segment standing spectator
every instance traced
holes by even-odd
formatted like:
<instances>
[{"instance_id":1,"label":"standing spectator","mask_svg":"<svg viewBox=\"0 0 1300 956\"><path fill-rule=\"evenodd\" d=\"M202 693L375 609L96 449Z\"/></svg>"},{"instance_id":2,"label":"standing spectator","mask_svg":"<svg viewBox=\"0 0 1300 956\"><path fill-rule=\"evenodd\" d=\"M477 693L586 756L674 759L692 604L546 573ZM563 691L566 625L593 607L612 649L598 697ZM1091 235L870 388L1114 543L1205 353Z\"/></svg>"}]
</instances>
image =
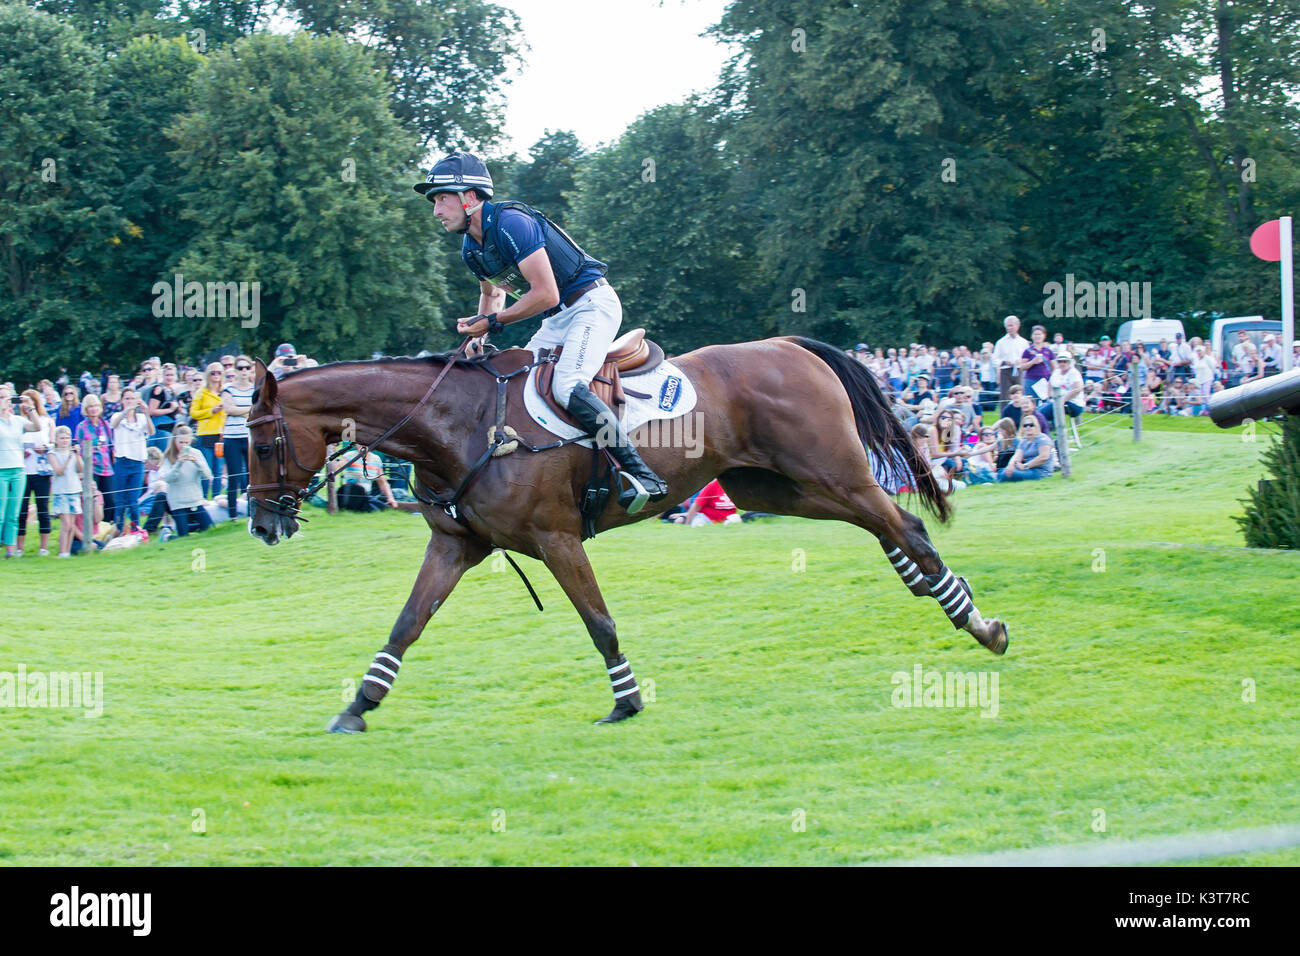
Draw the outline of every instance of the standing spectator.
<instances>
[{"instance_id":1,"label":"standing spectator","mask_svg":"<svg viewBox=\"0 0 1300 956\"><path fill-rule=\"evenodd\" d=\"M889 383L895 393L899 393L903 390L906 383L907 371L895 348L889 348L887 355L886 367Z\"/></svg>"},{"instance_id":2,"label":"standing spectator","mask_svg":"<svg viewBox=\"0 0 1300 956\"><path fill-rule=\"evenodd\" d=\"M73 433L80 423L83 417L80 405L80 393L75 385L65 385L61 392L62 400L55 414L55 427L68 427Z\"/></svg>"},{"instance_id":3,"label":"standing spectator","mask_svg":"<svg viewBox=\"0 0 1300 956\"><path fill-rule=\"evenodd\" d=\"M113 439L116 456L114 464L115 476L114 490L117 508L124 528L128 521L133 530L140 522L139 501L144 490L144 475L148 439L153 431L152 421L135 390L128 387L122 394L122 409L110 418L109 423L113 431Z\"/></svg>"},{"instance_id":4,"label":"standing spectator","mask_svg":"<svg viewBox=\"0 0 1300 956\"><path fill-rule=\"evenodd\" d=\"M865 365L870 365L871 354L868 346L864 343L859 343L854 347L852 357L857 361Z\"/></svg>"},{"instance_id":5,"label":"standing spectator","mask_svg":"<svg viewBox=\"0 0 1300 956\"><path fill-rule=\"evenodd\" d=\"M164 457L165 461L158 476L159 480L166 482L165 494L168 508L176 523L178 535L185 536L192 530L200 532L212 526L211 518L203 506L202 478L211 479L212 475L203 456L192 447L193 433L187 425L177 425L173 430Z\"/></svg>"},{"instance_id":6,"label":"standing spectator","mask_svg":"<svg viewBox=\"0 0 1300 956\"><path fill-rule=\"evenodd\" d=\"M60 405L60 396L58 391L49 379L42 379L38 385L38 390L42 398L43 403L47 413L53 419Z\"/></svg>"},{"instance_id":7,"label":"standing spectator","mask_svg":"<svg viewBox=\"0 0 1300 956\"><path fill-rule=\"evenodd\" d=\"M26 500L25 490L26 480L24 465L24 434L29 431L37 431L40 427L32 409L25 414L16 413L8 395L0 396L0 538L3 542L6 558L15 557L19 507L25 506Z\"/></svg>"},{"instance_id":8,"label":"standing spectator","mask_svg":"<svg viewBox=\"0 0 1300 956\"><path fill-rule=\"evenodd\" d=\"M1072 354L1069 344L1065 341L1063 333L1058 332L1054 334L1051 346L1054 355L1058 356L1064 353Z\"/></svg>"},{"instance_id":9,"label":"standing spectator","mask_svg":"<svg viewBox=\"0 0 1300 956\"><path fill-rule=\"evenodd\" d=\"M194 399L204 385L204 377L202 373L195 369L186 368L177 392L177 400L179 407L177 415L177 424L185 424L193 429L194 425L191 408Z\"/></svg>"},{"instance_id":10,"label":"standing spectator","mask_svg":"<svg viewBox=\"0 0 1300 956\"><path fill-rule=\"evenodd\" d=\"M1263 376L1263 370L1257 349L1253 342L1247 339L1234 349L1234 357L1236 364L1236 379L1232 384L1243 384Z\"/></svg>"},{"instance_id":11,"label":"standing spectator","mask_svg":"<svg viewBox=\"0 0 1300 956\"><path fill-rule=\"evenodd\" d=\"M1208 405L1212 387L1217 369L1216 364L1205 348L1198 346L1195 351L1195 358L1193 362L1193 382L1198 393L1201 405Z\"/></svg>"},{"instance_id":12,"label":"standing spectator","mask_svg":"<svg viewBox=\"0 0 1300 956\"><path fill-rule=\"evenodd\" d=\"M1008 315L1004 321L1005 335L998 340L993 349L993 357L999 371L999 379L1000 401L1005 404L1010 399L1010 388L1022 380L1020 363L1026 350L1032 344L1019 335L1021 322L1016 315Z\"/></svg>"},{"instance_id":13,"label":"standing spectator","mask_svg":"<svg viewBox=\"0 0 1300 956\"><path fill-rule=\"evenodd\" d=\"M1008 481L1035 480L1048 477L1052 474L1051 457L1052 450L1051 441L1042 433L1039 423L1035 417L1025 416L1020 427L1020 438L1017 443L1015 452L1005 469L1000 473L999 480Z\"/></svg>"},{"instance_id":14,"label":"standing spectator","mask_svg":"<svg viewBox=\"0 0 1300 956\"><path fill-rule=\"evenodd\" d=\"M247 419L252 406L252 397L255 390L252 380L254 368L252 359L242 354L235 359L235 381L222 389L222 405L225 415L221 442L227 470L227 504L230 521L237 520L237 496L247 487L249 467L248 460L249 431L247 425Z\"/></svg>"},{"instance_id":15,"label":"standing spectator","mask_svg":"<svg viewBox=\"0 0 1300 956\"><path fill-rule=\"evenodd\" d=\"M1046 398L1049 393L1046 388L1050 378L1055 353L1046 343L1046 329L1040 325L1035 325L1031 331L1032 343L1021 355L1019 364L1023 375L1023 383L1025 392L1041 399ZM1038 386L1043 383L1041 393Z\"/></svg>"},{"instance_id":16,"label":"standing spectator","mask_svg":"<svg viewBox=\"0 0 1300 956\"><path fill-rule=\"evenodd\" d=\"M65 426L57 426L55 430L55 448L48 454L52 471L51 492L51 508L60 518L60 530L58 558L70 558L76 516L82 513L81 495L82 489L81 477L82 461L73 448L71 430Z\"/></svg>"},{"instance_id":17,"label":"standing spectator","mask_svg":"<svg viewBox=\"0 0 1300 956\"><path fill-rule=\"evenodd\" d=\"M1181 382L1192 378L1192 365L1195 357L1194 350L1194 345L1187 342L1182 332L1177 332L1175 336L1175 341L1170 350L1169 358L1170 366L1170 373L1174 379Z\"/></svg>"},{"instance_id":18,"label":"standing spectator","mask_svg":"<svg viewBox=\"0 0 1300 956\"><path fill-rule=\"evenodd\" d=\"M116 501L114 489L113 446L112 430L102 417L102 402L98 396L91 394L82 399L83 419L74 433L77 446L90 445L93 449L93 481L104 497L104 519L111 523L117 524Z\"/></svg>"},{"instance_id":19,"label":"standing spectator","mask_svg":"<svg viewBox=\"0 0 1300 956\"><path fill-rule=\"evenodd\" d=\"M170 437L170 433L176 423L180 407L176 397L177 379L175 366L169 363L162 367L161 379L150 384L139 393L146 404L155 430L147 442L154 447L165 447Z\"/></svg>"},{"instance_id":20,"label":"standing spectator","mask_svg":"<svg viewBox=\"0 0 1300 956\"><path fill-rule=\"evenodd\" d=\"M932 370L935 377L935 386L939 394L943 394L951 389L955 380L956 369L952 363L950 352L945 351L939 353Z\"/></svg>"},{"instance_id":21,"label":"standing spectator","mask_svg":"<svg viewBox=\"0 0 1300 956\"><path fill-rule=\"evenodd\" d=\"M979 400L980 404L992 401L992 394L998 391L998 369L993 352L993 344L989 342L984 342L976 362L980 384L980 391Z\"/></svg>"},{"instance_id":22,"label":"standing spectator","mask_svg":"<svg viewBox=\"0 0 1300 956\"><path fill-rule=\"evenodd\" d=\"M303 357L298 355L292 344L288 343L283 343L277 347L272 361L268 367L268 371L278 380L288 373L304 366Z\"/></svg>"},{"instance_id":23,"label":"standing spectator","mask_svg":"<svg viewBox=\"0 0 1300 956\"><path fill-rule=\"evenodd\" d=\"M219 362L213 362L207 366L204 381L190 404L190 416L195 421L196 443L213 475L213 479L205 484L204 493L205 499L216 497L219 491L221 469L227 459L216 457L216 447L221 439L226 416L222 406L223 368Z\"/></svg>"},{"instance_id":24,"label":"standing spectator","mask_svg":"<svg viewBox=\"0 0 1300 956\"><path fill-rule=\"evenodd\" d=\"M51 525L49 506L50 487L52 471L48 461L48 453L53 446L54 423L45 408L39 392L29 389L20 396L20 414L39 425L38 429L26 431L24 437L24 469L26 484L19 506L16 554L21 557L24 551L29 508L27 502L29 494L35 497L40 538L39 556L47 556Z\"/></svg>"},{"instance_id":25,"label":"standing spectator","mask_svg":"<svg viewBox=\"0 0 1300 956\"><path fill-rule=\"evenodd\" d=\"M105 387L101 395L104 411L104 417L110 421L117 412L122 410L122 390L120 378L117 374L109 374L107 378Z\"/></svg>"}]
</instances>

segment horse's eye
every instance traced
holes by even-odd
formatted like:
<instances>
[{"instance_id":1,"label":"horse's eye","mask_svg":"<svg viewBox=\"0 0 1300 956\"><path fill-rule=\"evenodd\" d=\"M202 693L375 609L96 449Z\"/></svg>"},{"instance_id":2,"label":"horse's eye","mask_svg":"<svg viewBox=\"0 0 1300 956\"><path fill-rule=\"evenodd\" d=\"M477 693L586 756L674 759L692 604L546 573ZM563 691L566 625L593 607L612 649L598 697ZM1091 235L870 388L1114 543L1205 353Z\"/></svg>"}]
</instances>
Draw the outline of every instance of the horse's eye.
<instances>
[{"instance_id":1,"label":"horse's eye","mask_svg":"<svg viewBox=\"0 0 1300 956\"><path fill-rule=\"evenodd\" d=\"M264 443L255 445L255 449L256 453L259 458L264 460L269 458L271 453L271 445Z\"/></svg>"}]
</instances>

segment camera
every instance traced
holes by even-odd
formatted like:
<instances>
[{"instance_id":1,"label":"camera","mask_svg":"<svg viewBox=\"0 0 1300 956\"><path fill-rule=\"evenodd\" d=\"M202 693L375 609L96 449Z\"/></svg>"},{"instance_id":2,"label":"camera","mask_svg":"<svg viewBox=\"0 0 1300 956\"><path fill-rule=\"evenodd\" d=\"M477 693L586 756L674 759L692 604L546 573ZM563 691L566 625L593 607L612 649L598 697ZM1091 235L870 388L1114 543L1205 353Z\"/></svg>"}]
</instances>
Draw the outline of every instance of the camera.
<instances>
[{"instance_id":1,"label":"camera","mask_svg":"<svg viewBox=\"0 0 1300 956\"><path fill-rule=\"evenodd\" d=\"M295 355L294 357L287 357L282 360L282 365L286 367L296 367L298 363L298 359Z\"/></svg>"}]
</instances>

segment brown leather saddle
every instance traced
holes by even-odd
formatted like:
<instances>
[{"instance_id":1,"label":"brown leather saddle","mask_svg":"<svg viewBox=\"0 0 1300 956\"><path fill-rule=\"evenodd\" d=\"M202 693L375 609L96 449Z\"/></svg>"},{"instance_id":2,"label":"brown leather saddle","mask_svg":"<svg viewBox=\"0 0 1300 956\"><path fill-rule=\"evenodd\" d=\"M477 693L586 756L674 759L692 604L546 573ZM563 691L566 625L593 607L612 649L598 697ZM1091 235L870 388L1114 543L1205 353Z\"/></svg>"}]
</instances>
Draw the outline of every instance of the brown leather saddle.
<instances>
[{"instance_id":1,"label":"brown leather saddle","mask_svg":"<svg viewBox=\"0 0 1300 956\"><path fill-rule=\"evenodd\" d=\"M663 362L666 354L659 345L645 338L645 330L638 327L614 340L600 370L590 384L591 391L621 418L626 395L622 380L651 372ZM552 390L556 362L547 362L537 369L537 390L559 419L577 428L583 427L569 412L558 404ZM557 357L563 352L562 346L551 350L541 349L542 356L552 351Z\"/></svg>"}]
</instances>

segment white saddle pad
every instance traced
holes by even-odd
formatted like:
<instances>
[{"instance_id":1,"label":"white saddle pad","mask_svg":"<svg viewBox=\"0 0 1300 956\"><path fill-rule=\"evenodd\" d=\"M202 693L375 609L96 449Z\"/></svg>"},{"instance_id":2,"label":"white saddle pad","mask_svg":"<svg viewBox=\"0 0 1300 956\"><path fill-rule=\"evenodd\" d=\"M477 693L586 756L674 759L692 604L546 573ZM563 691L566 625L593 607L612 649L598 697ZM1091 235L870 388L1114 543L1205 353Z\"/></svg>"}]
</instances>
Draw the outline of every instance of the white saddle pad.
<instances>
[{"instance_id":1,"label":"white saddle pad","mask_svg":"<svg viewBox=\"0 0 1300 956\"><path fill-rule=\"evenodd\" d=\"M650 421L672 419L687 414L694 409L697 399L696 389L682 371L670 362L664 361L654 371L623 380L624 389L648 395L644 400L628 393L626 403L622 408L621 421L626 431L630 432ZM538 390L536 382L538 367L528 373L524 388L525 405L532 419L558 437L564 439L575 438L584 434L581 430L557 418ZM592 447L592 440L588 437L577 443L588 447Z\"/></svg>"}]
</instances>

